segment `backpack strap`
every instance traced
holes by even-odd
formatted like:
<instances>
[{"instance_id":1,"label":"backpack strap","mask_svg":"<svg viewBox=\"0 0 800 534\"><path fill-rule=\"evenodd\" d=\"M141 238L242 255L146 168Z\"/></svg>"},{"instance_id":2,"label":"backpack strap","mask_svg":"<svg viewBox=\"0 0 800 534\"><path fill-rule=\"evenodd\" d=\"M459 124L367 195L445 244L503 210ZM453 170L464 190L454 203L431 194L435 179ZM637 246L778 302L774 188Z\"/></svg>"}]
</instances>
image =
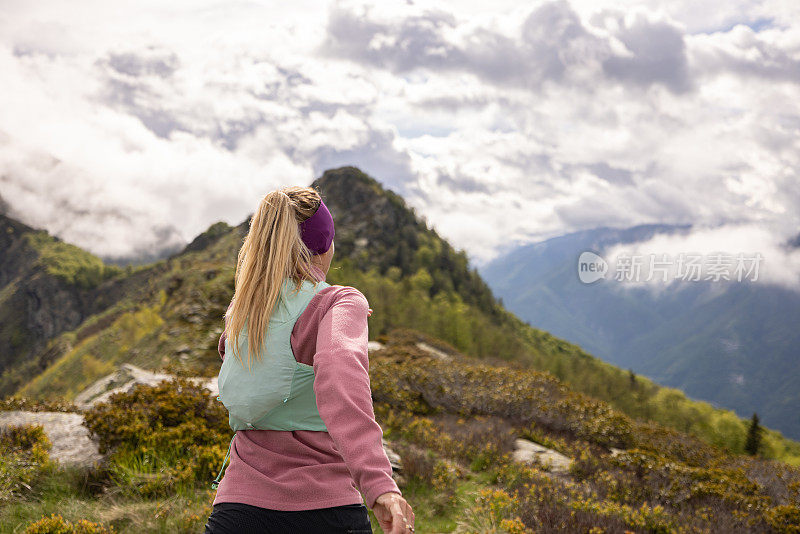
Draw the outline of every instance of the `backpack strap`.
<instances>
[{"instance_id":1,"label":"backpack strap","mask_svg":"<svg viewBox=\"0 0 800 534\"><path fill-rule=\"evenodd\" d=\"M229 444L229 446L221 467L217 476L211 484L211 489L216 490L221 480L225 466L229 459L233 441L235 437L236 433L234 433Z\"/></svg>"}]
</instances>

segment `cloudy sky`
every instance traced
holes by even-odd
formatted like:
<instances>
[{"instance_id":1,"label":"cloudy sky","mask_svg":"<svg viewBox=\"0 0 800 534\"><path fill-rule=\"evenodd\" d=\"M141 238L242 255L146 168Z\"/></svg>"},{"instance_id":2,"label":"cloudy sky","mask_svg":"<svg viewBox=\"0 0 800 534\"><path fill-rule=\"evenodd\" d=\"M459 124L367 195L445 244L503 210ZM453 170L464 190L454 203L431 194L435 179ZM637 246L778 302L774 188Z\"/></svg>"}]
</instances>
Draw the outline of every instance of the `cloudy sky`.
<instances>
[{"instance_id":1,"label":"cloudy sky","mask_svg":"<svg viewBox=\"0 0 800 534\"><path fill-rule=\"evenodd\" d=\"M327 168L354 164L406 198L439 232L479 264L510 246L596 226L630 226L643 223L690 223L733 235L745 224L750 250L766 238L772 248L800 232L800 3L784 1L559 0L539 2L479 1L336 2L160 1L0 1L0 209L100 255L117 256L152 253L187 242L218 219L238 225L269 190L282 185L308 184Z\"/></svg>"}]
</instances>

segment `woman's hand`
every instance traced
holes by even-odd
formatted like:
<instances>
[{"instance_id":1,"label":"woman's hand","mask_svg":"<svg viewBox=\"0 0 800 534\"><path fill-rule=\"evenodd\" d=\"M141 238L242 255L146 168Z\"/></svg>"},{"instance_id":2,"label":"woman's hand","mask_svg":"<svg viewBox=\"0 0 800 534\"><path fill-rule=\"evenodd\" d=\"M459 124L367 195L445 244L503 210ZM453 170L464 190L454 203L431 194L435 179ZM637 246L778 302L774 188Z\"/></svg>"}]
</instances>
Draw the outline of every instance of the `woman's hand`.
<instances>
[{"instance_id":1,"label":"woman's hand","mask_svg":"<svg viewBox=\"0 0 800 534\"><path fill-rule=\"evenodd\" d=\"M411 507L401 495L395 492L387 492L378 497L372 510L384 534L406 534L414 532L414 513Z\"/></svg>"}]
</instances>

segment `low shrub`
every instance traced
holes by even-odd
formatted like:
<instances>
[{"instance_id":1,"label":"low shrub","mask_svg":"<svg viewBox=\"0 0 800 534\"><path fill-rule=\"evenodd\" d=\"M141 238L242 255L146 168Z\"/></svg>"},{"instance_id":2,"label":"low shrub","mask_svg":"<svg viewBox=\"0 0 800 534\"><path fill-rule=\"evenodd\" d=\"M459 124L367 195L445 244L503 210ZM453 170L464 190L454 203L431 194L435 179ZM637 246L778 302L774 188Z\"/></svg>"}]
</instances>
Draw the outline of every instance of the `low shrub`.
<instances>
[{"instance_id":1,"label":"low shrub","mask_svg":"<svg viewBox=\"0 0 800 534\"><path fill-rule=\"evenodd\" d=\"M139 385L128 392L112 395L107 402L98 404L85 413L86 425L98 439L101 452L110 452L110 477L125 492L145 496L164 496L194 485L198 481L209 481L213 479L222 461L232 434L228 424L228 416L222 404L214 400L203 387L187 380L178 378L151 386Z\"/></svg>"},{"instance_id":2,"label":"low shrub","mask_svg":"<svg viewBox=\"0 0 800 534\"><path fill-rule=\"evenodd\" d=\"M497 416L521 424L535 423L550 430L568 433L576 437L604 446L627 447L633 443L632 431L633 423L628 417L612 409L608 404L571 391L551 375L535 371L464 362L454 365L450 362L430 357L417 357L405 360L377 356L370 366L370 375L375 401L423 415L444 412L466 417L485 415Z\"/></svg>"},{"instance_id":3,"label":"low shrub","mask_svg":"<svg viewBox=\"0 0 800 534\"><path fill-rule=\"evenodd\" d=\"M416 482L431 488L434 496L430 502L436 509L436 514L456 505L456 492L458 481L463 474L462 469L452 461L439 457L435 453L412 444L397 443L396 448L403 461L403 474L406 484Z\"/></svg>"},{"instance_id":4,"label":"low shrub","mask_svg":"<svg viewBox=\"0 0 800 534\"><path fill-rule=\"evenodd\" d=\"M436 458L433 452L415 445L398 442L394 445L396 451L402 460L402 468L403 477L407 482L415 480L430 484L433 479L433 469L436 462Z\"/></svg>"},{"instance_id":5,"label":"low shrub","mask_svg":"<svg viewBox=\"0 0 800 534\"><path fill-rule=\"evenodd\" d=\"M51 516L42 518L29 524L26 528L25 534L114 534L115 530L111 527L105 527L97 523L91 522L87 520L79 520L73 523L64 519L61 515L51 514Z\"/></svg>"},{"instance_id":6,"label":"low shrub","mask_svg":"<svg viewBox=\"0 0 800 534\"><path fill-rule=\"evenodd\" d=\"M38 412L48 411L63 412L77 412L78 408L71 402L62 399L40 400L36 400L26 397L12 396L0 400L0 411L5 411L20 410Z\"/></svg>"},{"instance_id":7,"label":"low shrub","mask_svg":"<svg viewBox=\"0 0 800 534\"><path fill-rule=\"evenodd\" d=\"M502 534L526 534L534 532L526 526L517 514L519 503L515 495L511 495L505 491L497 489L483 489L478 494L473 505L467 509L463 517L458 521L455 533L460 534L479 532Z\"/></svg>"},{"instance_id":8,"label":"low shrub","mask_svg":"<svg viewBox=\"0 0 800 534\"><path fill-rule=\"evenodd\" d=\"M7 501L30 490L33 482L50 469L51 465L48 452L51 448L51 444L41 425L21 425L4 427L0 432L0 502Z\"/></svg>"},{"instance_id":9,"label":"low shrub","mask_svg":"<svg viewBox=\"0 0 800 534\"><path fill-rule=\"evenodd\" d=\"M433 466L432 479L432 486L436 493L435 505L441 510L451 507L456 504L456 490L458 485L458 481L461 476L461 471L458 465L451 461L446 459L438 459Z\"/></svg>"},{"instance_id":10,"label":"low shrub","mask_svg":"<svg viewBox=\"0 0 800 534\"><path fill-rule=\"evenodd\" d=\"M780 505L768 510L765 515L768 524L779 534L800 534L800 506L794 505Z\"/></svg>"}]
</instances>

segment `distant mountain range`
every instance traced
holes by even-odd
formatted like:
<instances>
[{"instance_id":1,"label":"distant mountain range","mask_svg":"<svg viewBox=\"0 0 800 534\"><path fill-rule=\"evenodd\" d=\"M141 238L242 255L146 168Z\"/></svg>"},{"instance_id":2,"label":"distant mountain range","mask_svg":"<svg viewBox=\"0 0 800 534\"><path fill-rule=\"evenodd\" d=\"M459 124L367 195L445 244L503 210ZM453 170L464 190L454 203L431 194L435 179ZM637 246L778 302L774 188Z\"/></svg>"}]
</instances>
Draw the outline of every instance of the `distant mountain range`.
<instances>
[{"instance_id":1,"label":"distant mountain range","mask_svg":"<svg viewBox=\"0 0 800 534\"><path fill-rule=\"evenodd\" d=\"M581 252L589 250L601 255L613 245L646 241L656 234L688 233L690 226L644 225L626 229L601 228L573 233L517 248L494 260L480 269L480 273L507 308L531 324L579 345L589 352L613 364L647 376L661 384L681 389L692 397L734 410L744 418L756 411L765 423L796 439L800 436L800 291L757 283L685 282L675 289L657 293L645 288L621 290L621 284L606 280L589 285L581 283L577 275L577 260Z\"/></svg>"}]
</instances>

